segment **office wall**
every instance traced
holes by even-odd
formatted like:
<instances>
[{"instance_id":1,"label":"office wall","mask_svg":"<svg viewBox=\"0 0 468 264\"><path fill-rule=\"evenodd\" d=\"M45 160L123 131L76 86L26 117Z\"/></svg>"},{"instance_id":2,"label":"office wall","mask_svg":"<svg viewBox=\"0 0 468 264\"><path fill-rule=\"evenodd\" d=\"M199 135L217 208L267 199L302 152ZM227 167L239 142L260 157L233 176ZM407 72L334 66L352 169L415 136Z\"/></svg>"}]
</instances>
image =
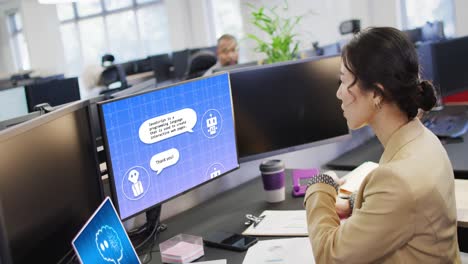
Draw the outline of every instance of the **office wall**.
<instances>
[{"instance_id":1,"label":"office wall","mask_svg":"<svg viewBox=\"0 0 468 264\"><path fill-rule=\"evenodd\" d=\"M22 0L21 3L22 15L25 37L28 44L29 55L31 64L31 68L39 71L44 75L64 73L65 61L57 13L55 5L47 5L39 4L37 0Z\"/></svg>"},{"instance_id":2,"label":"office wall","mask_svg":"<svg viewBox=\"0 0 468 264\"><path fill-rule=\"evenodd\" d=\"M468 10L468 1L464 0L454 0L455 6L455 19L456 35L459 36L467 36L468 34L468 14L467 16Z\"/></svg>"},{"instance_id":3,"label":"office wall","mask_svg":"<svg viewBox=\"0 0 468 264\"><path fill-rule=\"evenodd\" d=\"M9 42L8 28L7 28L5 12L12 9L16 9L21 12L25 38L27 42L31 66L34 69L45 75L48 74L63 73L65 64L60 32L56 9L54 5L41 5L35 0L15 0L0 5L0 49L1 53L0 64L0 73L11 72L15 72L15 68L12 49Z\"/></svg>"},{"instance_id":4,"label":"office wall","mask_svg":"<svg viewBox=\"0 0 468 264\"><path fill-rule=\"evenodd\" d=\"M20 9L19 3L14 2L12 3L4 3L0 4L0 75L5 75L6 73L10 73L15 71L15 66L13 57L10 45L10 42L8 28L6 21L6 14L9 10L16 9Z\"/></svg>"}]
</instances>

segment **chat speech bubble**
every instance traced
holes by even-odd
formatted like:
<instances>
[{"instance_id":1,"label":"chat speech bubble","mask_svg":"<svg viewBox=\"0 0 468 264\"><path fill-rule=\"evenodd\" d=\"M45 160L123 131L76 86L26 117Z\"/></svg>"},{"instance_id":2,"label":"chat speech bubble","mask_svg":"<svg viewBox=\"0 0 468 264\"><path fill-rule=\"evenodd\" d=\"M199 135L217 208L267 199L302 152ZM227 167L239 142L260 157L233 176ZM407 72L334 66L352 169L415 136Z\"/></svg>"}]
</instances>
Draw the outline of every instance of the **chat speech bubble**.
<instances>
[{"instance_id":1,"label":"chat speech bubble","mask_svg":"<svg viewBox=\"0 0 468 264\"><path fill-rule=\"evenodd\" d=\"M179 159L179 152L177 149L173 148L157 154L152 157L150 161L150 165L151 169L157 172L157 174L160 174L162 170L177 163Z\"/></svg>"},{"instance_id":2,"label":"chat speech bubble","mask_svg":"<svg viewBox=\"0 0 468 264\"><path fill-rule=\"evenodd\" d=\"M180 110L153 118L146 121L140 126L139 130L139 134L140 140L144 143L148 144L152 144L177 135L187 132L193 132L193 128L197 121L197 114L193 109L189 108L184 109Z\"/></svg>"}]
</instances>

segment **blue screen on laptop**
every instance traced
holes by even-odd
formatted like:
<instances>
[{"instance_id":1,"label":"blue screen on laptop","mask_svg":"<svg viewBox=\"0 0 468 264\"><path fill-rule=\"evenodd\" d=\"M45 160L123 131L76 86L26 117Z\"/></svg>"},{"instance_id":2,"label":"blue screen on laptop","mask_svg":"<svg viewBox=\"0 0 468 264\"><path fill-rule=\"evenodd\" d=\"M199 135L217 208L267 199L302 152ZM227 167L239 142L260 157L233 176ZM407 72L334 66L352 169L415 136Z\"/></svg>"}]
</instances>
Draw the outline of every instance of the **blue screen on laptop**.
<instances>
[{"instance_id":1,"label":"blue screen on laptop","mask_svg":"<svg viewBox=\"0 0 468 264\"><path fill-rule=\"evenodd\" d=\"M103 103L101 107L101 115L111 166L111 178L118 209L121 219L125 219L208 181L218 176L237 168L238 164L230 86L228 73L184 83L138 95Z\"/></svg>"},{"instance_id":2,"label":"blue screen on laptop","mask_svg":"<svg viewBox=\"0 0 468 264\"><path fill-rule=\"evenodd\" d=\"M117 264L121 263L136 264L140 263L131 243L115 210L109 198L107 198L76 237L73 242L74 248L82 263L87 264L106 264L113 263Z\"/></svg>"}]
</instances>

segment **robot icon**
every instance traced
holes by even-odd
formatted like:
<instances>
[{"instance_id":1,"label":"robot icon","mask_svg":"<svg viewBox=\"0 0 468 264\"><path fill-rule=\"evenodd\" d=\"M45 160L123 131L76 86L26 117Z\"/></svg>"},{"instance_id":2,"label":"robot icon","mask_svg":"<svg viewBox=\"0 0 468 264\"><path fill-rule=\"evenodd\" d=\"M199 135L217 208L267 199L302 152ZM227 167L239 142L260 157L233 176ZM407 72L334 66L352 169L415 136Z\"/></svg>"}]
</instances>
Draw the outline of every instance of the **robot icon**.
<instances>
[{"instance_id":1,"label":"robot icon","mask_svg":"<svg viewBox=\"0 0 468 264\"><path fill-rule=\"evenodd\" d=\"M139 166L135 166L128 169L122 177L121 180L121 189L122 193L127 199L132 200L138 200L145 196L149 189L150 189L151 179L148 172L144 167Z\"/></svg>"},{"instance_id":2,"label":"robot icon","mask_svg":"<svg viewBox=\"0 0 468 264\"><path fill-rule=\"evenodd\" d=\"M144 191L142 184L142 183L139 179L139 173L137 170L133 169L134 170L131 170L128 176L128 180L133 183L132 185L132 189L134 197L137 197L143 193Z\"/></svg>"},{"instance_id":3,"label":"robot icon","mask_svg":"<svg viewBox=\"0 0 468 264\"><path fill-rule=\"evenodd\" d=\"M206 124L208 129L207 129L209 134L212 135L216 134L218 128L217 125L217 117L210 114L210 118L209 118L206 120Z\"/></svg>"},{"instance_id":4,"label":"robot icon","mask_svg":"<svg viewBox=\"0 0 468 264\"><path fill-rule=\"evenodd\" d=\"M211 180L212 179L220 175L221 175L221 170L220 170L215 167L213 168L213 172L210 173Z\"/></svg>"},{"instance_id":5,"label":"robot icon","mask_svg":"<svg viewBox=\"0 0 468 264\"><path fill-rule=\"evenodd\" d=\"M209 109L204 113L202 117L201 128L203 132L206 137L211 139L216 137L220 134L221 134L223 123L223 119L221 114L218 110L214 109Z\"/></svg>"}]
</instances>

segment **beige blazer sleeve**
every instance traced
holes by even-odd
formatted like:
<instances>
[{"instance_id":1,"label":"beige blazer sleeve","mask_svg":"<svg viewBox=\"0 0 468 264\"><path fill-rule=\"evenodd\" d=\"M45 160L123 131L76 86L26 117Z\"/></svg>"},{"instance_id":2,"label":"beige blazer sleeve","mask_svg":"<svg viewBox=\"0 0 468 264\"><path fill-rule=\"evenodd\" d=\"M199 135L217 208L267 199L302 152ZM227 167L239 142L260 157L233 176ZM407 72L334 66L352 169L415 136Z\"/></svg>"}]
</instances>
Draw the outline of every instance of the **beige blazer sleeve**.
<instances>
[{"instance_id":1,"label":"beige blazer sleeve","mask_svg":"<svg viewBox=\"0 0 468 264\"><path fill-rule=\"evenodd\" d=\"M352 216L341 225L335 210L335 202L336 192L334 188L328 185L319 183L309 187L304 200L307 214L309 236L316 262L321 263L368 263L376 261L397 250L410 239L414 231L414 212L412 208L414 204L409 186L392 171L383 165L373 171L365 180L361 186L361 191L363 190L362 207L354 210Z\"/></svg>"}]
</instances>

